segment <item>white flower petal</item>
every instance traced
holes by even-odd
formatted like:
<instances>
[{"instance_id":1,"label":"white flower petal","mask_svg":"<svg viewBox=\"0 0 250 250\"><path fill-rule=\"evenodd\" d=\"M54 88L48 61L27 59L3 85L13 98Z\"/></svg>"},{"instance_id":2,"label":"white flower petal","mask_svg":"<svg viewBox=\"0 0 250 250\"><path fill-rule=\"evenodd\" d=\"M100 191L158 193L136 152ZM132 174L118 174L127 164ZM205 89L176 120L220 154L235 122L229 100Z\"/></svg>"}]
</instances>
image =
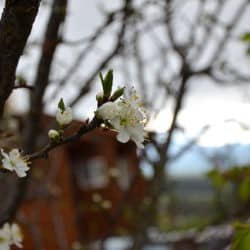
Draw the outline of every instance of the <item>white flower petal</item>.
<instances>
[{"instance_id":1,"label":"white flower petal","mask_svg":"<svg viewBox=\"0 0 250 250\"><path fill-rule=\"evenodd\" d=\"M14 223L15 224L10 225L9 223L5 223L1 229L0 230L0 250L9 250L11 245L13 244L21 248L22 246L21 242L22 242L23 237L20 229L18 225Z\"/></svg>"},{"instance_id":2,"label":"white flower petal","mask_svg":"<svg viewBox=\"0 0 250 250\"><path fill-rule=\"evenodd\" d=\"M12 149L9 153L9 158L12 159L19 158L20 157L20 153L18 149Z\"/></svg>"},{"instance_id":3,"label":"white flower petal","mask_svg":"<svg viewBox=\"0 0 250 250\"><path fill-rule=\"evenodd\" d=\"M140 142L133 140L136 144L138 148L143 149L144 149L144 145Z\"/></svg>"},{"instance_id":4,"label":"white flower petal","mask_svg":"<svg viewBox=\"0 0 250 250\"><path fill-rule=\"evenodd\" d=\"M22 246L21 242L22 242L23 237L19 226L18 225L14 223L14 225L13 223L11 227L12 239L12 244L14 244L18 247L21 248Z\"/></svg>"},{"instance_id":5,"label":"white flower petal","mask_svg":"<svg viewBox=\"0 0 250 250\"><path fill-rule=\"evenodd\" d=\"M9 155L6 153L5 153L3 149L1 149L1 153L4 158L8 160L9 160Z\"/></svg>"},{"instance_id":6,"label":"white flower petal","mask_svg":"<svg viewBox=\"0 0 250 250\"><path fill-rule=\"evenodd\" d=\"M110 121L111 125L117 130L120 131L121 127L120 122L120 118L118 117Z\"/></svg>"},{"instance_id":7,"label":"white flower petal","mask_svg":"<svg viewBox=\"0 0 250 250\"><path fill-rule=\"evenodd\" d=\"M1 229L0 230L0 237L3 241L4 242L9 242L11 239L11 231L9 223L5 223Z\"/></svg>"},{"instance_id":8,"label":"white flower petal","mask_svg":"<svg viewBox=\"0 0 250 250\"><path fill-rule=\"evenodd\" d=\"M27 176L27 174L24 169L20 168L16 168L15 171L18 176L18 177L22 178Z\"/></svg>"},{"instance_id":9,"label":"white flower petal","mask_svg":"<svg viewBox=\"0 0 250 250\"><path fill-rule=\"evenodd\" d=\"M3 159L2 160L3 168L9 170L9 171L13 171L14 169L10 161L11 160Z\"/></svg>"},{"instance_id":10,"label":"white flower petal","mask_svg":"<svg viewBox=\"0 0 250 250\"><path fill-rule=\"evenodd\" d=\"M108 102L99 107L97 111L97 115L104 120L112 120L116 117L117 117L119 109L118 111L118 108L117 103L113 102Z\"/></svg>"},{"instance_id":11,"label":"white flower petal","mask_svg":"<svg viewBox=\"0 0 250 250\"><path fill-rule=\"evenodd\" d=\"M123 130L119 131L119 132L117 136L117 140L123 143L127 143L129 141L130 137L128 133L124 130Z\"/></svg>"}]
</instances>

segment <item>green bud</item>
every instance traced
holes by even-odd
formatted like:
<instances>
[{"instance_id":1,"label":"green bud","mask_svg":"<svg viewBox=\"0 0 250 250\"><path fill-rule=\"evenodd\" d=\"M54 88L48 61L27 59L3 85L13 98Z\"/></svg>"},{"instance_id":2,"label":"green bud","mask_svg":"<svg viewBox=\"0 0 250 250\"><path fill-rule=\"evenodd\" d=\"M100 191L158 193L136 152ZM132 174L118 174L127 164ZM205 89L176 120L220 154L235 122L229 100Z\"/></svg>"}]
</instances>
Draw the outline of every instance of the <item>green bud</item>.
<instances>
[{"instance_id":1,"label":"green bud","mask_svg":"<svg viewBox=\"0 0 250 250\"><path fill-rule=\"evenodd\" d=\"M250 42L250 32L245 32L247 33L242 34L240 38L243 42Z\"/></svg>"},{"instance_id":2,"label":"green bud","mask_svg":"<svg viewBox=\"0 0 250 250\"><path fill-rule=\"evenodd\" d=\"M104 95L105 98L109 98L111 94L112 90L113 82L113 70L109 70L105 77L104 78L102 74L101 71L99 75L100 77L100 81L101 79L103 89Z\"/></svg>"}]
</instances>

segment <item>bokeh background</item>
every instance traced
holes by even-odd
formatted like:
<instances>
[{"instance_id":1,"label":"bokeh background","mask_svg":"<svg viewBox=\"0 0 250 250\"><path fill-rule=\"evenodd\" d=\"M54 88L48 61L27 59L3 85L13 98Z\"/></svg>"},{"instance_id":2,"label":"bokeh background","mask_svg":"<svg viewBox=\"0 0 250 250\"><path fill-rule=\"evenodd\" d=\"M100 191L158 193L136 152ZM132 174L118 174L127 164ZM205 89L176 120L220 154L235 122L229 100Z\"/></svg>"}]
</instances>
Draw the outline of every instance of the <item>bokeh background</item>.
<instances>
[{"instance_id":1,"label":"bokeh background","mask_svg":"<svg viewBox=\"0 0 250 250\"><path fill-rule=\"evenodd\" d=\"M250 87L250 57L249 0L215 0L118 0L114 1L88 0L43 0L23 55L20 60L17 71L17 84L23 82L32 89L15 89L6 104L4 126L11 130L15 138L7 143L20 145L25 151L32 152L46 143L48 129L55 126L54 117L58 102L62 96L66 104L72 106L75 120L66 133L73 133L82 122L93 117L96 106L95 96L102 90L98 73L114 69L114 88L123 85L136 88L149 112L149 120L147 127L148 137L143 150L137 150L133 144L121 145L115 140L115 134L97 130L73 145L62 147L49 155L49 159L34 162L31 177L24 183L10 177L1 176L3 185L10 194L8 199L2 194L2 218L8 217L8 208L23 225L27 236L24 249L153 249L228 249L235 234L233 222L248 221L250 200L250 130ZM249 237L245 248L234 249L248 249ZM46 232L51 229L55 234ZM20 188L25 195L20 195Z\"/></svg>"}]
</instances>

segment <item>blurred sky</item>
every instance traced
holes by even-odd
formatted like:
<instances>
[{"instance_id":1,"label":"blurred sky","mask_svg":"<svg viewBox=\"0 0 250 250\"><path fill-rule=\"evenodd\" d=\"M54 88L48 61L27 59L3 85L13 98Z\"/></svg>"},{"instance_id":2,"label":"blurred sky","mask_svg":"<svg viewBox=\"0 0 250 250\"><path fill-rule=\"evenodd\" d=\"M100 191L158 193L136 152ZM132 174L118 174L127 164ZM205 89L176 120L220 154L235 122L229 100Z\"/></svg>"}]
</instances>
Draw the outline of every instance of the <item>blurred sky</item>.
<instances>
[{"instance_id":1,"label":"blurred sky","mask_svg":"<svg viewBox=\"0 0 250 250\"><path fill-rule=\"evenodd\" d=\"M189 92L188 96L185 100L185 105L179 116L179 122L186 130L185 136L176 136L175 141L176 145L181 145L185 143L194 136L206 125L212 125L211 129L200 138L197 147L206 148L214 148L223 147L228 144L249 144L250 140L250 131L244 130L235 122L229 122L225 123L225 120L235 119L240 121L247 125L250 125L250 111L249 96L250 90L248 86L221 86L203 78L190 83ZM70 0L69 13L65 24L66 38L73 40L77 40L90 36L102 22L103 18L101 11L103 8L108 9L114 9L120 6L121 1L83 0L85 1L74 0ZM25 74L31 83L35 73L35 68L40 52L36 49L27 50L28 54L23 56L18 68L19 73L25 72ZM40 10L31 34L30 41L37 41L41 39L43 34L48 15L48 7L44 6ZM168 105L161 110L156 119L150 123L149 127L155 129L160 132L164 132L168 127L171 120L171 105ZM64 65L69 65L72 60L72 50L64 46L60 46L56 55L59 65L53 67L54 77L61 74ZM84 117L91 116L95 106L95 100L94 93L78 104L75 110L76 117L80 119ZM23 90L17 90L12 96L15 106L19 111L23 111L27 109L27 93ZM195 160L205 164L203 169L206 169L208 165L203 156L200 160L197 154L193 151L184 157L179 166L183 166L183 161L191 163ZM73 96L78 92L78 86L73 87L69 83L61 94L67 102ZM93 62L99 61L98 53L90 55L88 63L84 63L82 67L86 73L91 72ZM103 53L103 48L113 47L112 36L104 36L100 44L100 53ZM59 97L56 98L46 107L46 111L53 114L55 110ZM240 63L239 52L243 49L238 47L235 54L232 50L230 57ZM122 85L122 78L118 73L115 77L116 85ZM232 4L228 6L227 13L234 12L234 0ZM99 83L95 85L93 93L100 91ZM46 94L46 99L49 95L54 88L53 84ZM70 80L75 82L82 72L78 71L78 76ZM75 53L78 53L79 48L75 48ZM244 62L244 66L247 63L250 67L250 62ZM144 44L145 48L147 48L147 43ZM115 66L113 71L117 72Z\"/></svg>"}]
</instances>

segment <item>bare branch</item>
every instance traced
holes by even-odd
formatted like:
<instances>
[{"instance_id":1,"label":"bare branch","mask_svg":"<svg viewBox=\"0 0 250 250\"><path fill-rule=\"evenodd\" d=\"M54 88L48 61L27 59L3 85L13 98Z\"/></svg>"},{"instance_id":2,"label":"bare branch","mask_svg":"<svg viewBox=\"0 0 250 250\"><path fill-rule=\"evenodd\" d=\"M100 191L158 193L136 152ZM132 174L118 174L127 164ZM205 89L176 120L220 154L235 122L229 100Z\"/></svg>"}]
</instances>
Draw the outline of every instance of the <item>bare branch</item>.
<instances>
[{"instance_id":1,"label":"bare branch","mask_svg":"<svg viewBox=\"0 0 250 250\"><path fill-rule=\"evenodd\" d=\"M125 0L124 2L122 22L118 35L118 37L115 45L111 52L108 54L96 68L92 74L90 76L85 82L84 86L80 89L79 94L72 100L70 105L72 106L76 104L88 91L91 85L91 84L96 76L110 61L114 56L116 56L123 45L123 40L127 25L127 20L131 14L130 3L131 5L131 0Z\"/></svg>"}]
</instances>

